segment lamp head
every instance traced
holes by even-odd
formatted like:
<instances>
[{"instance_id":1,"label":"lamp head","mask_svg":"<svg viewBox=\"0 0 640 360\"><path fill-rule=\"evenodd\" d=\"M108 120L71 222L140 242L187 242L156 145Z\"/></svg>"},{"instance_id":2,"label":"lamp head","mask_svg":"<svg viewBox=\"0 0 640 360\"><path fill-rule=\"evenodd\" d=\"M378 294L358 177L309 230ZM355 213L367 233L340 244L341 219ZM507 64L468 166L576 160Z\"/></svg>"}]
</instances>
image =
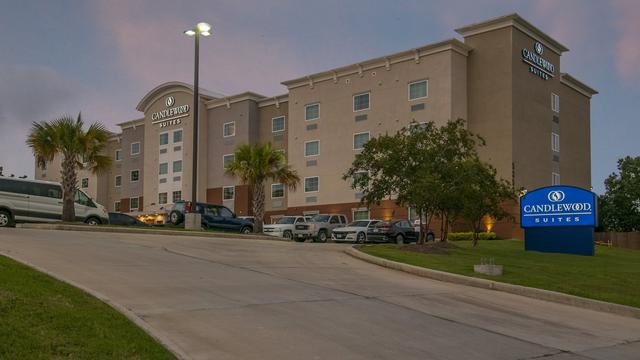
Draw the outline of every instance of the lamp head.
<instances>
[{"instance_id":1,"label":"lamp head","mask_svg":"<svg viewBox=\"0 0 640 360\"><path fill-rule=\"evenodd\" d=\"M189 36L193 36L197 33L193 30L192 29L184 31L185 34Z\"/></svg>"},{"instance_id":2,"label":"lamp head","mask_svg":"<svg viewBox=\"0 0 640 360\"><path fill-rule=\"evenodd\" d=\"M201 22L196 25L197 30L201 33L209 33L211 29L211 25L207 23L203 22Z\"/></svg>"}]
</instances>

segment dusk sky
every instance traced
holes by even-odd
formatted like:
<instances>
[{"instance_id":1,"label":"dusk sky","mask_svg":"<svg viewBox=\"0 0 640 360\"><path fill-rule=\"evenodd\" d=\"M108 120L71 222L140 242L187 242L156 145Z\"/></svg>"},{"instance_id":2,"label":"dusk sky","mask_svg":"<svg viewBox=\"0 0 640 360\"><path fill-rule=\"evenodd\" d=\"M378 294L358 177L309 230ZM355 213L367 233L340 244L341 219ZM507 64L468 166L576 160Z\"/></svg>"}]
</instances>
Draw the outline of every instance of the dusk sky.
<instances>
[{"instance_id":1,"label":"dusk sky","mask_svg":"<svg viewBox=\"0 0 640 360\"><path fill-rule=\"evenodd\" d=\"M637 108L640 104L640 1L630 0L613 1L555 0L533 1L333 1L258 1L254 0L208 1L147 0L113 1L56 1L0 0L0 164L7 173L34 176L33 156L24 141L32 121L52 120L64 114L76 115L81 111L86 122L102 121L112 131L119 130L115 124L142 117L135 109L139 100L152 88L166 81L193 82L193 41L182 32L201 20L213 24L213 35L201 42L201 87L229 95L248 90L270 96L286 93L281 81L458 36L453 28L516 12L570 49L563 57L560 70L571 74L601 92L592 99L592 181L595 192L603 192L603 181L615 168L617 159L625 155L640 156L640 121Z\"/></svg>"}]
</instances>

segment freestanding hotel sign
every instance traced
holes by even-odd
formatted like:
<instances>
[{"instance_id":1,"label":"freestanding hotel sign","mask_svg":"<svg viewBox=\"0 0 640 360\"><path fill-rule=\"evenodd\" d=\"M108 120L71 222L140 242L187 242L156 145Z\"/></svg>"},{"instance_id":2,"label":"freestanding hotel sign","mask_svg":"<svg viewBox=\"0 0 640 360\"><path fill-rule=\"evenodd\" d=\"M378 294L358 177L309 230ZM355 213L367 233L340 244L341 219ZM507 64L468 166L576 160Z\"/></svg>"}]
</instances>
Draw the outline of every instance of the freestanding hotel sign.
<instances>
[{"instance_id":1,"label":"freestanding hotel sign","mask_svg":"<svg viewBox=\"0 0 640 360\"><path fill-rule=\"evenodd\" d=\"M597 223L596 202L596 196L593 192L576 187L568 186L552 186L538 189L528 193L520 198L520 217L521 227L525 229L525 250L567 253L586 255L594 255L594 229Z\"/></svg>"}]
</instances>

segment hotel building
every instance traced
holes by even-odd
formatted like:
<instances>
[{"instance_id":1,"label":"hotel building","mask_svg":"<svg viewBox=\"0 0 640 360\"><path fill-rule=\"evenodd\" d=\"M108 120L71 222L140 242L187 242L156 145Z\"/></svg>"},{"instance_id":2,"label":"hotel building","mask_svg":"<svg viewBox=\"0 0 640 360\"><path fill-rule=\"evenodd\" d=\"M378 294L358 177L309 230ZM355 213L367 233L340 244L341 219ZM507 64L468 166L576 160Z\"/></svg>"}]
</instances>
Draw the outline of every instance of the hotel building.
<instances>
[{"instance_id":1,"label":"hotel building","mask_svg":"<svg viewBox=\"0 0 640 360\"><path fill-rule=\"evenodd\" d=\"M227 206L240 215L251 215L249 187L224 174L224 164L232 158L237 145L248 143L270 143L285 153L289 162L303 180L296 192L289 191L280 184L266 184L266 222L286 214L342 213L349 218L408 218L411 211L390 201L368 208L359 202L361 197L342 176L366 141L381 134L392 133L414 122L433 122L441 126L451 119L465 118L469 130L483 137L487 144L479 150L481 157L496 168L499 176L509 181L517 188L533 189L554 184L573 185L588 189L591 185L590 145L590 98L597 92L561 69L561 57L567 48L516 14L512 14L456 29L464 40L451 39L286 81L287 94L269 97L250 92L227 96L200 89L200 104L198 166L198 200ZM191 192L193 128L192 118L193 88L185 83L169 82L152 89L137 105L141 118L119 124L121 132L110 137L108 152L114 159L112 167L100 175L80 174L81 187L110 210L140 214L165 213L177 199L189 200ZM503 237L520 236L517 219L489 225ZM59 164L53 163L45 170L36 169L36 179L59 180ZM518 208L514 205L512 211L516 219Z\"/></svg>"}]
</instances>

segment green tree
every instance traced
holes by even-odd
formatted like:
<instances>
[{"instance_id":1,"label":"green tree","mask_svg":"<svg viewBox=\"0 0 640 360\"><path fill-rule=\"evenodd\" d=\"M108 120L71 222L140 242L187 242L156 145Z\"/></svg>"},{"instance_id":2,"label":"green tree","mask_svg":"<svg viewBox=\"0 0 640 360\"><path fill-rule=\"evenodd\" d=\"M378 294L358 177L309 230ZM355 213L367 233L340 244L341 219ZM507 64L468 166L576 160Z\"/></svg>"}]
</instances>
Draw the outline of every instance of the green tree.
<instances>
[{"instance_id":1,"label":"green tree","mask_svg":"<svg viewBox=\"0 0 640 360\"><path fill-rule=\"evenodd\" d=\"M361 153L357 154L351 166L343 176L343 179L352 179L352 188L365 192L362 201L369 205L378 204L385 199L394 199L397 204L411 207L416 210L420 220L421 237L418 242L423 243L426 232L435 214L443 219L442 238L445 242L449 223L455 221L461 212L463 199L461 189L467 182L460 168L463 161L477 156L476 147L484 144L483 140L466 129L465 120L459 119L454 121L449 121L444 127L438 127L432 122L421 124L414 123L392 135L385 134L368 142Z\"/></svg>"},{"instance_id":2,"label":"green tree","mask_svg":"<svg viewBox=\"0 0 640 360\"><path fill-rule=\"evenodd\" d=\"M63 207L62 220L70 222L75 220L74 196L77 190L77 169L89 169L95 173L107 169L111 163L111 158L103 154L109 137L109 133L102 124L98 123L91 124L85 132L80 113L76 120L67 116L48 122L34 122L27 139L27 145L31 147L38 166L44 168L47 162L52 161L57 154L62 158L61 174L63 191Z\"/></svg>"},{"instance_id":3,"label":"green tree","mask_svg":"<svg viewBox=\"0 0 640 360\"><path fill-rule=\"evenodd\" d=\"M634 157L627 156L618 160L618 172L610 175L605 181L606 192L600 199L600 212L601 224L605 230L625 232L640 231L640 156Z\"/></svg>"},{"instance_id":4,"label":"green tree","mask_svg":"<svg viewBox=\"0 0 640 360\"><path fill-rule=\"evenodd\" d=\"M478 245L478 235L482 227L482 221L485 216L490 216L496 220L500 220L510 216L501 205L506 201L515 199L515 194L509 182L503 179L498 179L496 169L490 165L481 161L476 157L464 161L461 165L461 172L466 180L466 184L460 188L460 195L463 199L460 213L461 217L469 222L473 231L472 243L474 247Z\"/></svg>"},{"instance_id":5,"label":"green tree","mask_svg":"<svg viewBox=\"0 0 640 360\"><path fill-rule=\"evenodd\" d=\"M265 201L265 193L264 189L265 183L268 179L286 186L291 190L295 190L300 180L297 172L288 165L284 154L267 143L268 144L246 144L238 146L235 152L234 160L227 164L225 170L227 174L238 177L242 183L250 186L252 197L252 208L255 219L255 226L254 231L262 233Z\"/></svg>"}]
</instances>

